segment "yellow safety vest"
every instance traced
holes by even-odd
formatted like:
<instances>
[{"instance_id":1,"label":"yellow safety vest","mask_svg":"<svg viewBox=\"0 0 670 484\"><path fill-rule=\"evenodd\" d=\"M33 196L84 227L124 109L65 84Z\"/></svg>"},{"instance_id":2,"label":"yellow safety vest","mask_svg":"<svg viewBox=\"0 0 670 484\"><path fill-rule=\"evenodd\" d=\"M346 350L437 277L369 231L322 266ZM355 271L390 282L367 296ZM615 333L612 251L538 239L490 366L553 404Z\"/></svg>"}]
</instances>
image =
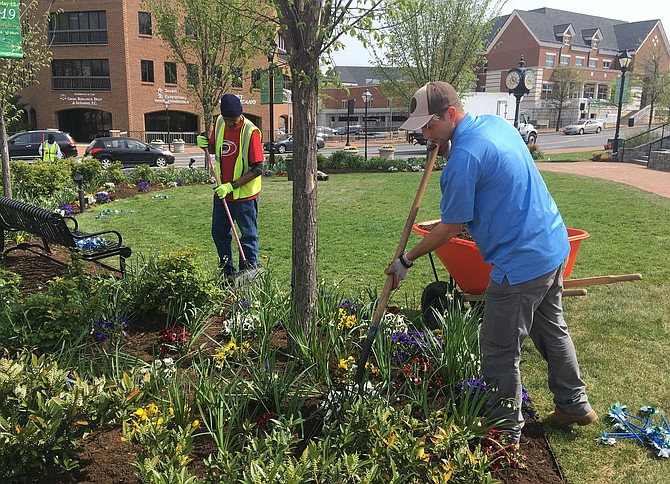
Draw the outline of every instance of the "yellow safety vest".
<instances>
[{"instance_id":1,"label":"yellow safety vest","mask_svg":"<svg viewBox=\"0 0 670 484\"><path fill-rule=\"evenodd\" d=\"M249 171L248 151L251 141L253 131L260 131L253 123L245 118L243 118L244 125L241 130L238 151L238 155L235 163L233 179L237 179ZM225 136L225 124L222 116L218 116L215 127L216 136L215 145L215 151L217 162L216 168L218 175L218 179L221 180L221 161L220 157L221 149ZM261 189L261 176L258 176L249 182L233 190L233 199L246 198L253 196L259 193Z\"/></svg>"},{"instance_id":2,"label":"yellow safety vest","mask_svg":"<svg viewBox=\"0 0 670 484\"><path fill-rule=\"evenodd\" d=\"M44 141L42 145L42 161L52 162L56 159L57 149L57 144L49 145L48 141Z\"/></svg>"}]
</instances>

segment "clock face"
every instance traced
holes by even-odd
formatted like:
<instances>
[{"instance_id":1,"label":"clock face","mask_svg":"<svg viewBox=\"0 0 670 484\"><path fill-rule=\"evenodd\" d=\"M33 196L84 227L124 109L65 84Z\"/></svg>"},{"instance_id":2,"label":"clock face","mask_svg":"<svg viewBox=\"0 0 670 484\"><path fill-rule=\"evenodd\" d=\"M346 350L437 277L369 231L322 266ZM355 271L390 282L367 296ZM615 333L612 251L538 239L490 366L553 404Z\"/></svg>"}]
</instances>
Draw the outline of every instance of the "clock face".
<instances>
[{"instance_id":1,"label":"clock face","mask_svg":"<svg viewBox=\"0 0 670 484\"><path fill-rule=\"evenodd\" d=\"M520 72L516 69L508 72L505 82L506 87L510 90L516 89L520 83Z\"/></svg>"},{"instance_id":2,"label":"clock face","mask_svg":"<svg viewBox=\"0 0 670 484\"><path fill-rule=\"evenodd\" d=\"M525 88L529 91L534 87L535 82L535 78L533 70L529 70L524 73L524 84Z\"/></svg>"}]
</instances>

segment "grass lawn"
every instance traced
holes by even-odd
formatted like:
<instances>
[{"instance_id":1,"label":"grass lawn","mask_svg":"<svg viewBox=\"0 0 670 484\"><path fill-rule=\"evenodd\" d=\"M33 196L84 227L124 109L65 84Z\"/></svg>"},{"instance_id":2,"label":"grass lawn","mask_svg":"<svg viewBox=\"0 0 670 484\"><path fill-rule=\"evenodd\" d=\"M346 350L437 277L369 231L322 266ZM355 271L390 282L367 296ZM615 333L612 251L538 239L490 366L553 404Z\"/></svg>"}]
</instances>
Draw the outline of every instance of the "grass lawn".
<instances>
[{"instance_id":1,"label":"grass lawn","mask_svg":"<svg viewBox=\"0 0 670 484\"><path fill-rule=\"evenodd\" d=\"M571 278L642 272L645 280L590 288L587 297L565 299L566 316L577 350L583 375L593 406L603 419L594 425L567 433L549 430L552 444L568 481L575 483L653 483L666 482L670 464L634 442L623 440L613 447L602 446L593 440L611 427L604 419L611 404L620 401L634 411L642 405L653 405L670 416L669 357L670 335L670 200L614 182L557 173L542 173L569 227L587 230L592 236L583 242ZM327 284L338 284L347 296L368 288L380 291L385 279L383 272L394 252L422 174L418 173L333 174L328 182L319 182L319 278ZM95 208L78 217L83 230L117 229L135 253L147 255L192 246L214 267L217 260L210 234L212 191L210 186L170 188L167 199L154 199L148 194ZM287 288L290 281L292 183L283 178L264 178L259 218L261 260ZM546 366L529 341L522 352L522 380L535 401L541 418L554 407L546 383ZM400 289L394 293L390 303L413 309L419 308L422 289L435 279L428 258L419 259ZM439 218L439 173L433 173L417 221ZM107 207L121 211L96 218L96 214ZM444 267L435 258L441 280L449 278ZM418 242L420 236L412 234L410 246Z\"/></svg>"}]
</instances>

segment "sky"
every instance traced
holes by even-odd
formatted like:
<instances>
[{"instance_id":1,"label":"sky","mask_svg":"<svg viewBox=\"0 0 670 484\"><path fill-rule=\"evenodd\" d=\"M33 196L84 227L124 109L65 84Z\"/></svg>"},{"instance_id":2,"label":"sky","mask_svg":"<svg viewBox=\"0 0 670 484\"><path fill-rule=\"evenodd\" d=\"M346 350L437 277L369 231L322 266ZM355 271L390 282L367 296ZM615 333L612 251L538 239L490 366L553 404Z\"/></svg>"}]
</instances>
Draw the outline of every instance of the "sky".
<instances>
[{"instance_id":1,"label":"sky","mask_svg":"<svg viewBox=\"0 0 670 484\"><path fill-rule=\"evenodd\" d=\"M666 0L639 0L635 1L627 0L561 0L560 5L546 0L508 0L502 10L503 15L511 13L514 9L523 10L530 10L547 7L631 22L645 20L660 19L666 34L670 37L670 2ZM348 37L344 39L346 48L333 54L333 58L336 65L349 66L363 66L372 64L372 56L357 40Z\"/></svg>"}]
</instances>

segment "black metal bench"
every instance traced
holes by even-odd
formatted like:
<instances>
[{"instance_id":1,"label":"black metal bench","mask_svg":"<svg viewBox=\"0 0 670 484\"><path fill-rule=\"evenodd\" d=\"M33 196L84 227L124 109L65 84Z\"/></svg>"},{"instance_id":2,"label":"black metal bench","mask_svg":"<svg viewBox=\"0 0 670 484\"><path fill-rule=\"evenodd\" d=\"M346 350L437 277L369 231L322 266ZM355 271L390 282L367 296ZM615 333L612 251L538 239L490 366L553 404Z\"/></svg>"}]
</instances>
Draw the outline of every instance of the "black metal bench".
<instances>
[{"instance_id":1,"label":"black metal bench","mask_svg":"<svg viewBox=\"0 0 670 484\"><path fill-rule=\"evenodd\" d=\"M113 270L125 275L125 259L131 256L131 249L123 245L121 233L111 230L89 233L79 230L77 221L74 217L65 216L16 200L0 196L0 253L5 254L18 249L26 250L53 260L58 263L64 264L60 261L48 255L52 253L48 244L54 244L80 251L81 259L94 262L108 269ZM15 232L24 231L42 239L42 245L24 242L5 250L5 231ZM120 265L119 269L104 264L99 260L119 255ZM116 239L110 241L104 237L112 235Z\"/></svg>"}]
</instances>

